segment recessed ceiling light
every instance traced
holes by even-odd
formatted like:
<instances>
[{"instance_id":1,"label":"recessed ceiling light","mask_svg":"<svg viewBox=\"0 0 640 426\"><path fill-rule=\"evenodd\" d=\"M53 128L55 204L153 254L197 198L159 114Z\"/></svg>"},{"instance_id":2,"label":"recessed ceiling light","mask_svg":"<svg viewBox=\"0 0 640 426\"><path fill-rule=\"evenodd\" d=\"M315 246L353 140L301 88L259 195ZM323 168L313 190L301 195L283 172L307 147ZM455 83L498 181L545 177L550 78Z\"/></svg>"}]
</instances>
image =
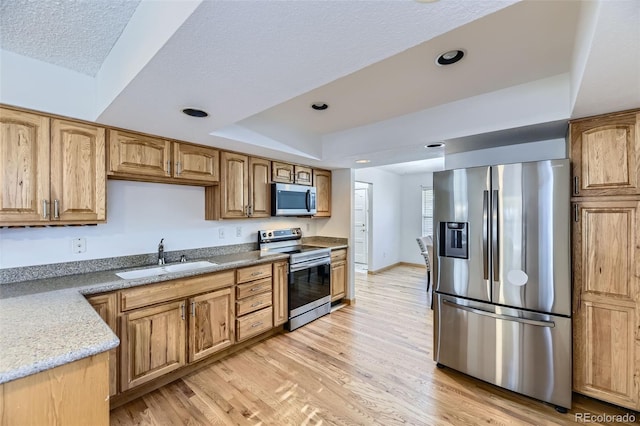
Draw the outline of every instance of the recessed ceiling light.
<instances>
[{"instance_id":1,"label":"recessed ceiling light","mask_svg":"<svg viewBox=\"0 0 640 426\"><path fill-rule=\"evenodd\" d=\"M433 3L439 1L437 0L415 0L416 2L421 3Z\"/></svg>"},{"instance_id":2,"label":"recessed ceiling light","mask_svg":"<svg viewBox=\"0 0 640 426\"><path fill-rule=\"evenodd\" d=\"M315 110L320 111L328 109L328 105L326 103L320 102L316 102L311 105L311 108Z\"/></svg>"},{"instance_id":3,"label":"recessed ceiling light","mask_svg":"<svg viewBox=\"0 0 640 426\"><path fill-rule=\"evenodd\" d=\"M436 143L425 145L425 148L437 148L444 147L445 145L445 144L441 142L437 142L439 143Z\"/></svg>"},{"instance_id":4,"label":"recessed ceiling light","mask_svg":"<svg viewBox=\"0 0 640 426\"><path fill-rule=\"evenodd\" d=\"M436 64L439 66L451 65L461 60L466 53L462 50L459 49L455 50L451 50L443 53L436 58Z\"/></svg>"},{"instance_id":5,"label":"recessed ceiling light","mask_svg":"<svg viewBox=\"0 0 640 426\"><path fill-rule=\"evenodd\" d=\"M364 159L361 159L354 161L359 164L363 164L370 163L370 160Z\"/></svg>"},{"instance_id":6,"label":"recessed ceiling light","mask_svg":"<svg viewBox=\"0 0 640 426\"><path fill-rule=\"evenodd\" d=\"M181 111L185 114L194 117L203 118L208 116L209 114L203 110L191 108L186 108Z\"/></svg>"}]
</instances>

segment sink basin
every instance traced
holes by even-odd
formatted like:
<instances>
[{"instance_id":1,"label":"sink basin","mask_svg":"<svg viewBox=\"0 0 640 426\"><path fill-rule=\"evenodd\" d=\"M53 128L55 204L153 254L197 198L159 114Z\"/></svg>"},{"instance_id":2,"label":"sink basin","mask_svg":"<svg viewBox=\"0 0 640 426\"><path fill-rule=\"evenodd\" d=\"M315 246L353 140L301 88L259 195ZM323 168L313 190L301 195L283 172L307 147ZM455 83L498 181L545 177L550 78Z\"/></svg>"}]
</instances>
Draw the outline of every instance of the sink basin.
<instances>
[{"instance_id":1,"label":"sink basin","mask_svg":"<svg viewBox=\"0 0 640 426\"><path fill-rule=\"evenodd\" d=\"M189 271L214 266L217 264L206 261L196 261L198 262L179 263L177 264L160 266L149 268L115 273L118 277L125 279L134 279L162 275L170 273Z\"/></svg>"},{"instance_id":2,"label":"sink basin","mask_svg":"<svg viewBox=\"0 0 640 426\"><path fill-rule=\"evenodd\" d=\"M187 271L191 270L204 268L217 265L211 262L205 261L198 261L196 262L181 263L170 265L164 266L164 269L168 272L178 272Z\"/></svg>"}]
</instances>

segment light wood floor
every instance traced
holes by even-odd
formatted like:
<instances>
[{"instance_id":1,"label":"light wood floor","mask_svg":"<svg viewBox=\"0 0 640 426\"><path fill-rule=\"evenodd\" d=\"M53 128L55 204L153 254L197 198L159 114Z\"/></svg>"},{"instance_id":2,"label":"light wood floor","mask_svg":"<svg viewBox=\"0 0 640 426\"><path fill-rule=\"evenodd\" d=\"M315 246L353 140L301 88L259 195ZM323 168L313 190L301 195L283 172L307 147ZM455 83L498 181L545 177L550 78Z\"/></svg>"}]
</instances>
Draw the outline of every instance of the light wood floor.
<instances>
[{"instance_id":1,"label":"light wood floor","mask_svg":"<svg viewBox=\"0 0 640 426\"><path fill-rule=\"evenodd\" d=\"M203 425L214 424L237 425L473 425L481 424L516 425L557 425L576 424L574 413L625 414L624 410L574 394L573 410L567 414L559 414L551 406L481 382L448 369L438 370L432 360L432 313L427 304L424 268L401 266L377 275L356 274L356 305L346 307L293 332L273 337L112 411L110 425Z\"/></svg>"}]
</instances>

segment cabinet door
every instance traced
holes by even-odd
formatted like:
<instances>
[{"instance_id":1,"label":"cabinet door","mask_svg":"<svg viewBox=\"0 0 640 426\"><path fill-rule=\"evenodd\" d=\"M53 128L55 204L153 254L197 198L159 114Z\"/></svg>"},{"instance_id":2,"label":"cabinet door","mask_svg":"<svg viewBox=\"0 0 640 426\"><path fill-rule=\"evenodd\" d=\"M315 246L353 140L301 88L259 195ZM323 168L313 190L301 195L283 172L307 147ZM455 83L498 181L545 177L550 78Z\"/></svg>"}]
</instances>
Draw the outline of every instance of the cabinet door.
<instances>
[{"instance_id":1,"label":"cabinet door","mask_svg":"<svg viewBox=\"0 0 640 426\"><path fill-rule=\"evenodd\" d=\"M126 313L122 316L121 357L121 387L123 391L147 382L185 365L186 347L185 301L177 301Z\"/></svg>"},{"instance_id":2,"label":"cabinet door","mask_svg":"<svg viewBox=\"0 0 640 426\"><path fill-rule=\"evenodd\" d=\"M270 186L271 162L265 159L251 157L249 162L250 166L250 216L253 217L270 217L271 212L270 209Z\"/></svg>"},{"instance_id":3,"label":"cabinet door","mask_svg":"<svg viewBox=\"0 0 640 426\"><path fill-rule=\"evenodd\" d=\"M109 175L135 175L141 177L147 176L152 177L171 177L171 142L164 140L116 130L109 130Z\"/></svg>"},{"instance_id":4,"label":"cabinet door","mask_svg":"<svg viewBox=\"0 0 640 426\"><path fill-rule=\"evenodd\" d=\"M49 131L49 119L38 115L1 108L0 110L0 225L8 225L19 222L40 222L49 220L48 208L43 205L49 201L50 136Z\"/></svg>"},{"instance_id":5,"label":"cabinet door","mask_svg":"<svg viewBox=\"0 0 640 426\"><path fill-rule=\"evenodd\" d=\"M638 329L638 262L637 249L640 245L638 215L640 203L636 201L577 202L578 221L573 224L573 255L574 287L573 319L574 341L574 390L581 393L619 405L638 409L637 361L637 340L640 336Z\"/></svg>"},{"instance_id":6,"label":"cabinet door","mask_svg":"<svg viewBox=\"0 0 640 426\"><path fill-rule=\"evenodd\" d=\"M288 279L287 281L288 273L288 262L277 262L273 264L273 318L274 326L277 326L287 322L288 318Z\"/></svg>"},{"instance_id":7,"label":"cabinet door","mask_svg":"<svg viewBox=\"0 0 640 426\"><path fill-rule=\"evenodd\" d=\"M280 183L294 183L294 166L291 164L284 163L273 161L272 164L272 181Z\"/></svg>"},{"instance_id":8,"label":"cabinet door","mask_svg":"<svg viewBox=\"0 0 640 426\"><path fill-rule=\"evenodd\" d=\"M52 219L68 222L104 222L106 218L106 175L105 152L105 129L90 125L60 120L52 120L51 157L51 185Z\"/></svg>"},{"instance_id":9,"label":"cabinet door","mask_svg":"<svg viewBox=\"0 0 640 426\"><path fill-rule=\"evenodd\" d=\"M315 216L318 217L331 217L331 172L324 170L313 170L313 182L317 189L316 200L317 212Z\"/></svg>"},{"instance_id":10,"label":"cabinet door","mask_svg":"<svg viewBox=\"0 0 640 426\"><path fill-rule=\"evenodd\" d=\"M181 180L197 181L214 183L219 181L219 152L217 149L175 142L173 145L174 168L174 178Z\"/></svg>"},{"instance_id":11,"label":"cabinet door","mask_svg":"<svg viewBox=\"0 0 640 426\"><path fill-rule=\"evenodd\" d=\"M346 267L346 261L339 261L335 263L332 263L331 272L331 300L334 301L341 299L345 297L346 285L346 278L347 274Z\"/></svg>"},{"instance_id":12,"label":"cabinet door","mask_svg":"<svg viewBox=\"0 0 640 426\"><path fill-rule=\"evenodd\" d=\"M295 184L306 185L312 186L312 170L310 167L295 165L294 169L295 173Z\"/></svg>"},{"instance_id":13,"label":"cabinet door","mask_svg":"<svg viewBox=\"0 0 640 426\"><path fill-rule=\"evenodd\" d=\"M220 208L220 214L221 218L242 218L247 217L247 210L249 203L249 176L249 160L248 156L234 153L222 152L221 157Z\"/></svg>"},{"instance_id":14,"label":"cabinet door","mask_svg":"<svg viewBox=\"0 0 640 426\"><path fill-rule=\"evenodd\" d=\"M573 122L570 127L571 155L573 166L574 181L573 193L577 196L608 195L640 194L640 112L627 113L604 116Z\"/></svg>"},{"instance_id":15,"label":"cabinet door","mask_svg":"<svg viewBox=\"0 0 640 426\"><path fill-rule=\"evenodd\" d=\"M117 310L116 306L117 300L117 293L113 293L91 296L87 298L88 301L106 324L110 327L114 334L119 335L117 328ZM118 352L118 348L114 348L109 351L109 395L112 396L117 394L117 380Z\"/></svg>"},{"instance_id":16,"label":"cabinet door","mask_svg":"<svg viewBox=\"0 0 640 426\"><path fill-rule=\"evenodd\" d=\"M193 362L212 354L232 345L235 337L234 322L234 294L231 287L221 290L190 298L189 347L189 362Z\"/></svg>"}]
</instances>

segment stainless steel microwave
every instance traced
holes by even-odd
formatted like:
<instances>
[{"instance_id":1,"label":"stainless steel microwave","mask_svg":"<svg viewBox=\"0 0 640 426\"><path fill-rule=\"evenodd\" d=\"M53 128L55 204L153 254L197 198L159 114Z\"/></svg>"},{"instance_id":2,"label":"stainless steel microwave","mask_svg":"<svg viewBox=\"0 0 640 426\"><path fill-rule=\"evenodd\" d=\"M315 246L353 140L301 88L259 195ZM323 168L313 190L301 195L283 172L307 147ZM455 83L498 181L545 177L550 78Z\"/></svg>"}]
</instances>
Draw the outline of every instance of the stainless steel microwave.
<instances>
[{"instance_id":1,"label":"stainless steel microwave","mask_svg":"<svg viewBox=\"0 0 640 426\"><path fill-rule=\"evenodd\" d=\"M271 188L271 216L306 216L315 215L317 211L316 206L316 187L292 184L272 183Z\"/></svg>"}]
</instances>

